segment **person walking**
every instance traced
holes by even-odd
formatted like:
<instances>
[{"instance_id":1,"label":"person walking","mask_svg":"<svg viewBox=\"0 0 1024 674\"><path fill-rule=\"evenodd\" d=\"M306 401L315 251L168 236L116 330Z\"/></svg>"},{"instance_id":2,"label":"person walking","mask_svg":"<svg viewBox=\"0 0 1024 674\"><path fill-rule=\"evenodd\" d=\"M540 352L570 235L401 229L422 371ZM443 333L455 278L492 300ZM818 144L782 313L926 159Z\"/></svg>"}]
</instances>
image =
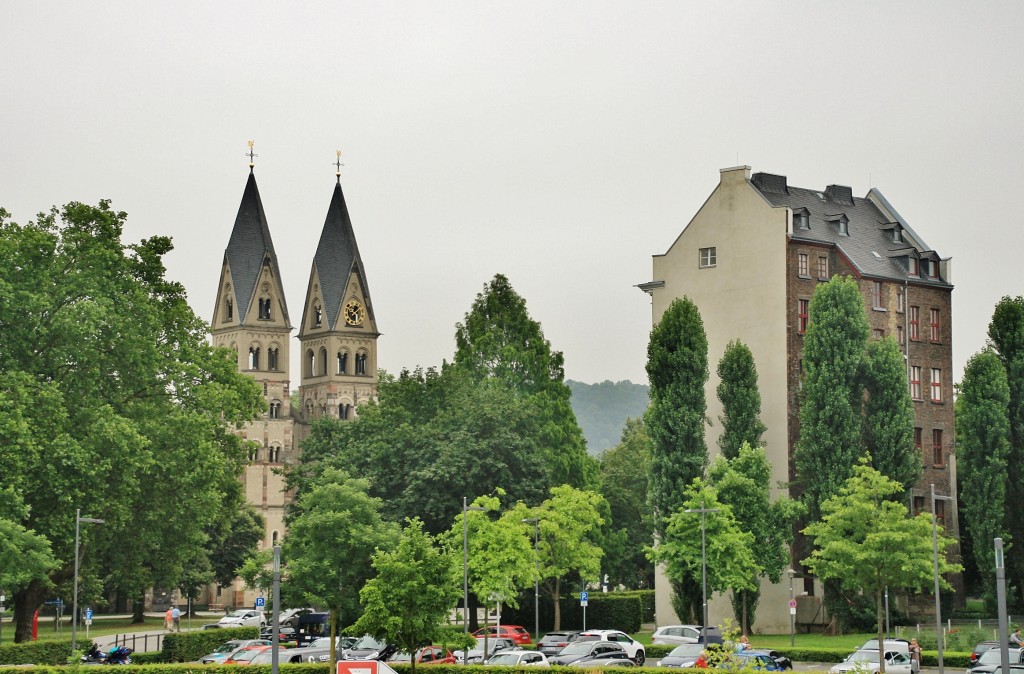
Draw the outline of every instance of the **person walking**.
<instances>
[{"instance_id":1,"label":"person walking","mask_svg":"<svg viewBox=\"0 0 1024 674\"><path fill-rule=\"evenodd\" d=\"M917 674L920 670L922 648L919 644L916 638L913 638L910 643L909 648L909 653L911 661L911 666L912 674Z\"/></svg>"},{"instance_id":2,"label":"person walking","mask_svg":"<svg viewBox=\"0 0 1024 674\"><path fill-rule=\"evenodd\" d=\"M181 613L180 609L176 606L174 606L171 611L171 617L173 624L173 631L180 632L180 621Z\"/></svg>"},{"instance_id":3,"label":"person walking","mask_svg":"<svg viewBox=\"0 0 1024 674\"><path fill-rule=\"evenodd\" d=\"M165 627L168 631L172 631L173 627L172 610L170 606L165 613Z\"/></svg>"}]
</instances>

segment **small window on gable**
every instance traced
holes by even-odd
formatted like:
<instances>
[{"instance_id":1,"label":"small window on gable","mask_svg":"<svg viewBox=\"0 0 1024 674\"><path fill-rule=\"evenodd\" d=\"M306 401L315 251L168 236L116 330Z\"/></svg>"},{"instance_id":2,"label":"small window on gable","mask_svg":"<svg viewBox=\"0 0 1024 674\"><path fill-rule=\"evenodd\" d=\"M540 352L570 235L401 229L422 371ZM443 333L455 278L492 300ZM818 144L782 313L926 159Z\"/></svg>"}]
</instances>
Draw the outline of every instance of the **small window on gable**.
<instances>
[{"instance_id":1,"label":"small window on gable","mask_svg":"<svg viewBox=\"0 0 1024 674\"><path fill-rule=\"evenodd\" d=\"M262 320L269 320L271 317L271 300L268 298L260 298L258 301L258 318Z\"/></svg>"},{"instance_id":2,"label":"small window on gable","mask_svg":"<svg viewBox=\"0 0 1024 674\"><path fill-rule=\"evenodd\" d=\"M894 243L903 243L903 239L902 232L901 228L897 226L893 228L892 233L892 239Z\"/></svg>"},{"instance_id":3,"label":"small window on gable","mask_svg":"<svg viewBox=\"0 0 1024 674\"><path fill-rule=\"evenodd\" d=\"M836 221L837 230L840 235L845 236L849 236L848 220L845 216Z\"/></svg>"},{"instance_id":4,"label":"small window on gable","mask_svg":"<svg viewBox=\"0 0 1024 674\"><path fill-rule=\"evenodd\" d=\"M233 302L231 299L227 299L225 303L225 321L229 321L233 320Z\"/></svg>"},{"instance_id":5,"label":"small window on gable","mask_svg":"<svg viewBox=\"0 0 1024 674\"><path fill-rule=\"evenodd\" d=\"M323 319L321 306L318 303L313 306L312 327L322 327L322 319Z\"/></svg>"},{"instance_id":6,"label":"small window on gable","mask_svg":"<svg viewBox=\"0 0 1024 674\"><path fill-rule=\"evenodd\" d=\"M805 209L799 209L793 212L793 223L794 229L805 230L810 230L809 219L809 212Z\"/></svg>"},{"instance_id":7,"label":"small window on gable","mask_svg":"<svg viewBox=\"0 0 1024 674\"><path fill-rule=\"evenodd\" d=\"M700 268L716 267L717 261L717 251L716 247L709 247L707 248L701 248L700 251L699 264Z\"/></svg>"}]
</instances>

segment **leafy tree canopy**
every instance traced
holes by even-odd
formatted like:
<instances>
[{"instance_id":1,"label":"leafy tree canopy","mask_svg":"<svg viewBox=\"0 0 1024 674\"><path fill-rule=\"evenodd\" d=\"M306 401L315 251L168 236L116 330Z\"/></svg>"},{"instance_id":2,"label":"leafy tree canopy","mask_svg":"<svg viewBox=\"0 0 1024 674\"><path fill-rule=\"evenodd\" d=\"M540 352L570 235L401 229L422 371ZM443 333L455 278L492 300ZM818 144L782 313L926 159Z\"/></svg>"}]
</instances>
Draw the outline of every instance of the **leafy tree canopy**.
<instances>
[{"instance_id":1,"label":"leafy tree canopy","mask_svg":"<svg viewBox=\"0 0 1024 674\"><path fill-rule=\"evenodd\" d=\"M906 493L923 474L923 465L921 457L914 445L913 431L914 425L914 410L907 382L907 370L901 349L893 338L873 340L867 344L864 364L866 397L864 413L863 442L865 450L871 458L873 467L886 476L899 482Z\"/></svg>"},{"instance_id":2,"label":"leafy tree canopy","mask_svg":"<svg viewBox=\"0 0 1024 674\"><path fill-rule=\"evenodd\" d=\"M744 444L754 447L760 446L762 436L766 429L760 418L761 401L758 385L757 372L752 352L744 343L737 339L729 342L717 368L717 373L720 380L717 390L717 394L723 406L723 413L720 417L722 429L718 442L724 456L729 459L735 458Z\"/></svg>"},{"instance_id":3,"label":"leafy tree canopy","mask_svg":"<svg viewBox=\"0 0 1024 674\"><path fill-rule=\"evenodd\" d=\"M654 538L653 518L647 503L651 442L645 431L642 418L627 419L619 445L601 454L601 495L608 501L610 517L603 530L601 546L606 554L603 566L612 585L624 584L627 588L652 588L654 583L654 567L646 557L645 550Z\"/></svg>"}]
</instances>

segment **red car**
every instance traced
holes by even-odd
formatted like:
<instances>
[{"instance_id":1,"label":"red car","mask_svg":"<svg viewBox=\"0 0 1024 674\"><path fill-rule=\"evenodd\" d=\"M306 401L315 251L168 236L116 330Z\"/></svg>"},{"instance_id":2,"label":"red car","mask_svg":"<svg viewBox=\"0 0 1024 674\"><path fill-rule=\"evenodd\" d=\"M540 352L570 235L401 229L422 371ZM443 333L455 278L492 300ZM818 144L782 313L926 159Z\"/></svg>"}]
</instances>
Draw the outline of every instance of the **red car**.
<instances>
[{"instance_id":1,"label":"red car","mask_svg":"<svg viewBox=\"0 0 1024 674\"><path fill-rule=\"evenodd\" d=\"M253 645L241 648L233 653L225 660L223 664L247 665L251 663L254 658L262 652L271 650L272 646L262 645Z\"/></svg>"},{"instance_id":2,"label":"red car","mask_svg":"<svg viewBox=\"0 0 1024 674\"><path fill-rule=\"evenodd\" d=\"M507 625L503 624L499 627L493 626L479 629L472 634L476 637L482 637L486 635L489 638L498 637L511 639L518 645L532 644L531 634L523 627L518 625Z\"/></svg>"},{"instance_id":3,"label":"red car","mask_svg":"<svg viewBox=\"0 0 1024 674\"><path fill-rule=\"evenodd\" d=\"M452 652L439 646L428 646L416 650L416 664L456 664L456 659ZM402 652L397 652L389 658L387 662L410 663L411 657L408 653Z\"/></svg>"}]
</instances>

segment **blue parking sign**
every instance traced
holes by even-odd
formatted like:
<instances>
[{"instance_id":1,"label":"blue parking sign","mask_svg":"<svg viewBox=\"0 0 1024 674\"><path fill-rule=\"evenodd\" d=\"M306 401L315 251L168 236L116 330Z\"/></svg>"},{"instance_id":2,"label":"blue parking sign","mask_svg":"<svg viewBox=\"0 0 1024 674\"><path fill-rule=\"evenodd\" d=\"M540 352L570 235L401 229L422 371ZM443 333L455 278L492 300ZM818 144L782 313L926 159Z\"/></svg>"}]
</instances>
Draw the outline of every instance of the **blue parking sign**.
<instances>
[{"instance_id":1,"label":"blue parking sign","mask_svg":"<svg viewBox=\"0 0 1024 674\"><path fill-rule=\"evenodd\" d=\"M85 619L90 621L93 617L93 612L91 608L87 608L85 612Z\"/></svg>"},{"instance_id":2,"label":"blue parking sign","mask_svg":"<svg viewBox=\"0 0 1024 674\"><path fill-rule=\"evenodd\" d=\"M255 607L257 608L264 607L265 605L265 598L263 597L257 597L255 600Z\"/></svg>"},{"instance_id":3,"label":"blue parking sign","mask_svg":"<svg viewBox=\"0 0 1024 674\"><path fill-rule=\"evenodd\" d=\"M587 606L588 602L588 596L589 596L587 591L582 591L580 594L580 601L582 606Z\"/></svg>"}]
</instances>

